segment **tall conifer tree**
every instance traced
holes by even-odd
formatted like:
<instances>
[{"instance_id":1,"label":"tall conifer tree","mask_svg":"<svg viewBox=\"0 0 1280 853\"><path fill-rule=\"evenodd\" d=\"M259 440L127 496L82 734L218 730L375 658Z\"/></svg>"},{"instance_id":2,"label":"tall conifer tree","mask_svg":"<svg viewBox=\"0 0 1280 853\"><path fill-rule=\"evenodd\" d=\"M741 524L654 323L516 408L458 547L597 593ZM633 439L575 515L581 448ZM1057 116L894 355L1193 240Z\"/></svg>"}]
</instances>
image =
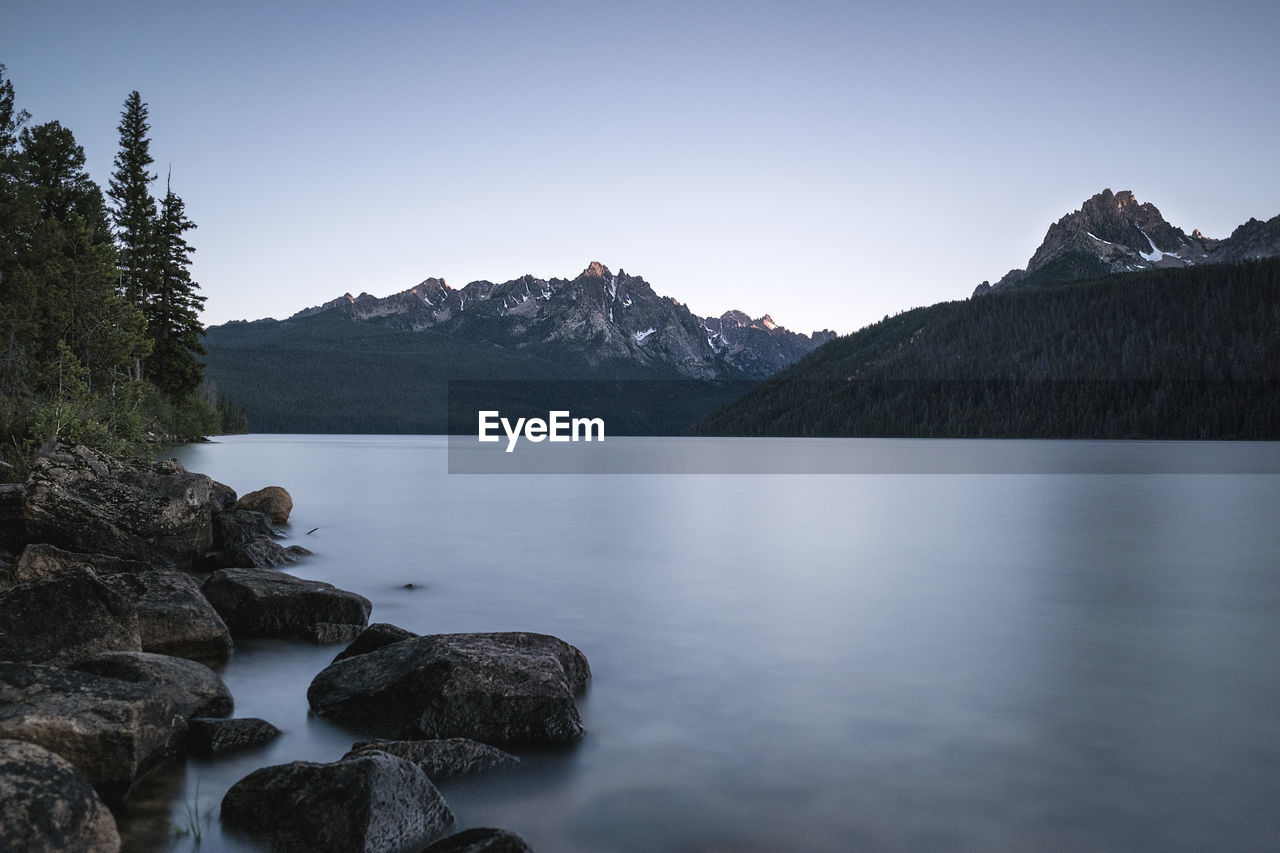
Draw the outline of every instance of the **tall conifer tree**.
<instances>
[{"instance_id":1,"label":"tall conifer tree","mask_svg":"<svg viewBox=\"0 0 1280 853\"><path fill-rule=\"evenodd\" d=\"M186 240L185 233L197 227L185 214L185 204L167 182L156 233L157 267L156 289L148 306L148 332L156 344L148 365L148 377L162 390L176 397L184 396L200 386L203 366L196 356L206 354L200 340L204 332L198 314L206 298L198 294L198 285L191 279L190 268L191 256L195 250Z\"/></svg>"},{"instance_id":2,"label":"tall conifer tree","mask_svg":"<svg viewBox=\"0 0 1280 853\"><path fill-rule=\"evenodd\" d=\"M116 156L108 190L119 248L120 288L129 302L144 309L155 288L155 233L158 219L155 201L150 192L150 184L158 176L148 171L148 167L154 162L149 150L148 108L135 89L126 99L118 128L120 135L120 148Z\"/></svg>"}]
</instances>

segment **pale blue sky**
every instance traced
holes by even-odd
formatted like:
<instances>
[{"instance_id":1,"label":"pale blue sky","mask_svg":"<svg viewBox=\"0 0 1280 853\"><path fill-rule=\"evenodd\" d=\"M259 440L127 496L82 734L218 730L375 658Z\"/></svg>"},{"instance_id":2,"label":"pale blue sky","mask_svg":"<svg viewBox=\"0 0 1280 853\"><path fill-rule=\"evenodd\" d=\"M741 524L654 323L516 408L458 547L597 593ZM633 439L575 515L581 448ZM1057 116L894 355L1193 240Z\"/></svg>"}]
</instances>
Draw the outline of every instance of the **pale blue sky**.
<instances>
[{"instance_id":1,"label":"pale blue sky","mask_svg":"<svg viewBox=\"0 0 1280 853\"><path fill-rule=\"evenodd\" d=\"M845 333L901 309L967 296L976 284L1025 263L1050 223L1102 188L1131 189L1175 224L1221 238L1246 219L1280 214L1280 9L1273 3L1002 3L650 2L115 3L8 0L0 8L0 60L35 122L57 118L74 130L100 183L110 174L121 102L136 87L150 106L154 155L197 222L195 274L207 297L206 322L285 315L351 290L385 295L437 275L458 287L472 280L576 275L591 259L634 273L703 314L738 308L805 332L826 326Z\"/></svg>"}]
</instances>

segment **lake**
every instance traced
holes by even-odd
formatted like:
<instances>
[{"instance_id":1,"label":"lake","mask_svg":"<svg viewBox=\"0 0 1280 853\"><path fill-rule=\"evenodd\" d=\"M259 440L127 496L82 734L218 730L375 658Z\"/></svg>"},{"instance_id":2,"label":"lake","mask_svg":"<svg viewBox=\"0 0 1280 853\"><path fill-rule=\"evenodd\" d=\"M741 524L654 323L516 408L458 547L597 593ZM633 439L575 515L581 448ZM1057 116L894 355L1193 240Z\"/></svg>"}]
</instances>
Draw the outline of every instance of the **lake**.
<instances>
[{"instance_id":1,"label":"lake","mask_svg":"<svg viewBox=\"0 0 1280 853\"><path fill-rule=\"evenodd\" d=\"M984 442L984 458L1018 457L1017 474L960 465L979 445L963 442L766 439L734 445L734 452L795 459L795 471L823 470L820 460L850 454L882 460L875 474L451 474L444 437L255 435L183 447L169 454L243 492L283 484L296 500L287 541L316 552L290 571L358 592L374 602L372 619L423 633L523 630L554 634L585 651L594 675L579 703L587 735L573 746L521 752L521 765L439 785L462 827L497 826L517 831L539 851L1125 851L1280 850L1280 481L1276 443L1237 445L1080 442ZM264 749L213 761L190 759L153 779L159 798L123 827L138 846L194 850L194 834L163 840L170 828L200 824L200 850L256 849L218 827L217 804L230 784L265 763L336 760L360 736L308 715L306 686L342 647L279 641L240 642L222 674L235 697L237 716L264 716L286 733ZM715 455L734 439L634 439L643 452Z\"/></svg>"}]
</instances>

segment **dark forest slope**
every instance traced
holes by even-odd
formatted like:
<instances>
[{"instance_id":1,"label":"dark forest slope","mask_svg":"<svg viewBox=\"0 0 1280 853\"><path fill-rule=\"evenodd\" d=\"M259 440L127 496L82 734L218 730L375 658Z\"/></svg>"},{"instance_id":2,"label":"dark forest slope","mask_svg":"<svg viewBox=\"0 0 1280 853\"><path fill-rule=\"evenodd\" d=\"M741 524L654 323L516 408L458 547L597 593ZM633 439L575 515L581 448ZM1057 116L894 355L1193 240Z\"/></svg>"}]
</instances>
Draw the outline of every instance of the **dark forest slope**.
<instances>
[{"instance_id":1,"label":"dark forest slope","mask_svg":"<svg viewBox=\"0 0 1280 853\"><path fill-rule=\"evenodd\" d=\"M1238 264L1153 270L1026 290L1015 289L909 311L829 343L701 422L695 431L711 435L1172 438L1280 438L1280 403L1275 392L1280 376L1280 259Z\"/></svg>"}]
</instances>

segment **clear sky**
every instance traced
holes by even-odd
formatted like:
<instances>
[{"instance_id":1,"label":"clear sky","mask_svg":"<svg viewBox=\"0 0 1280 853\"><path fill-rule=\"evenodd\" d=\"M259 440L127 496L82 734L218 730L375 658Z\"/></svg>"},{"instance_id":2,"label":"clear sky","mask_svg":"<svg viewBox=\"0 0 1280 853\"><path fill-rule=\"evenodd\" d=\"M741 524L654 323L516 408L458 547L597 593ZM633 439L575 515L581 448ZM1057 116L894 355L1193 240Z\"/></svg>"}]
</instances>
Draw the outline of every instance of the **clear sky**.
<instances>
[{"instance_id":1,"label":"clear sky","mask_svg":"<svg viewBox=\"0 0 1280 853\"><path fill-rule=\"evenodd\" d=\"M827 327L846 333L898 310L968 295L977 283L1024 265L1050 223L1105 187L1132 190L1181 227L1221 238L1246 219L1280 214L1280 9L1273 0L1249 3L1007 2L523 2L85 2L5 0L0 5L0 59L34 122L58 119L74 131L100 184L108 180L125 95L137 88L149 105L160 194L167 167L195 222L196 276L207 298L205 322L285 315L349 291L386 295L437 275L456 287L477 279L574 276L593 259L638 275L703 315L737 308L801 331Z\"/></svg>"}]
</instances>

